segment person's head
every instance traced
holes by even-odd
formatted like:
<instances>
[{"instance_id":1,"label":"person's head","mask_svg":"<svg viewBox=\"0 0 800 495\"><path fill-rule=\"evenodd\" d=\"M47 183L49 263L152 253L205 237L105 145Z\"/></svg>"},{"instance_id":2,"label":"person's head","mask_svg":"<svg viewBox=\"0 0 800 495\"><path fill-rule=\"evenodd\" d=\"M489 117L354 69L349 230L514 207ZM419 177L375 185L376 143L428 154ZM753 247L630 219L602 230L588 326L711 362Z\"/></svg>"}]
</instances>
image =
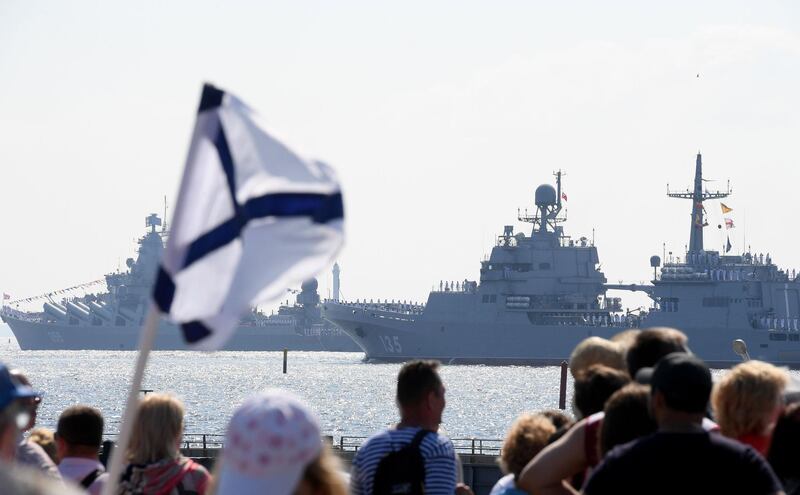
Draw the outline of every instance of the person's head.
<instances>
[{"instance_id":1,"label":"person's head","mask_svg":"<svg viewBox=\"0 0 800 495\"><path fill-rule=\"evenodd\" d=\"M577 417L586 417L603 410L605 403L612 394L631 381L627 372L601 365L593 365L579 374L574 383L574 408Z\"/></svg>"},{"instance_id":2,"label":"person's head","mask_svg":"<svg viewBox=\"0 0 800 495\"><path fill-rule=\"evenodd\" d=\"M435 431L442 420L442 416L445 406L445 389L437 371L440 364L436 361L415 360L403 365L398 375L397 384L396 400L401 414L401 421L411 426L418 426Z\"/></svg>"},{"instance_id":3,"label":"person's head","mask_svg":"<svg viewBox=\"0 0 800 495\"><path fill-rule=\"evenodd\" d=\"M532 459L548 444L548 440L557 430L550 419L541 414L534 414L526 413L519 416L512 425L506 437L501 451L500 462L502 470L508 474L513 474L516 479L528 463Z\"/></svg>"},{"instance_id":4,"label":"person's head","mask_svg":"<svg viewBox=\"0 0 800 495\"><path fill-rule=\"evenodd\" d=\"M28 437L28 441L35 443L41 447L52 461L57 464L59 462L59 458L53 432L49 429L37 427L31 430Z\"/></svg>"},{"instance_id":5,"label":"person's head","mask_svg":"<svg viewBox=\"0 0 800 495\"><path fill-rule=\"evenodd\" d=\"M788 479L800 479L800 464L797 457L797 450L800 443L800 401L788 405L779 418L775 426L772 439L767 456L767 459L778 477L783 480Z\"/></svg>"},{"instance_id":6,"label":"person's head","mask_svg":"<svg viewBox=\"0 0 800 495\"><path fill-rule=\"evenodd\" d=\"M664 357L655 365L650 382L651 388L651 409L653 417L660 427L668 423L672 425L681 424L685 425L692 424L700 425L706 411L712 387L712 378L709 370L703 361L693 355L682 352L675 352Z\"/></svg>"},{"instance_id":7,"label":"person's head","mask_svg":"<svg viewBox=\"0 0 800 495\"><path fill-rule=\"evenodd\" d=\"M653 432L657 429L657 425L651 416L649 408L650 390L649 386L634 383L630 383L614 393L607 401L604 409L605 413L600 434L600 448L603 456L614 447Z\"/></svg>"},{"instance_id":8,"label":"person's head","mask_svg":"<svg viewBox=\"0 0 800 495\"><path fill-rule=\"evenodd\" d=\"M184 405L176 398L165 394L149 394L138 405L128 452L128 461L134 464L148 464L163 460L177 457L179 453L179 445L183 430Z\"/></svg>"},{"instance_id":9,"label":"person's head","mask_svg":"<svg viewBox=\"0 0 800 495\"><path fill-rule=\"evenodd\" d=\"M348 488L342 476L342 468L338 457L335 456L327 445L323 445L320 455L307 466L293 495L348 495Z\"/></svg>"},{"instance_id":10,"label":"person's head","mask_svg":"<svg viewBox=\"0 0 800 495\"><path fill-rule=\"evenodd\" d=\"M619 345L624 353L626 354L628 349L630 348L635 340L637 335L642 331L638 329L627 329L619 332L613 335L609 340Z\"/></svg>"},{"instance_id":11,"label":"person's head","mask_svg":"<svg viewBox=\"0 0 800 495\"><path fill-rule=\"evenodd\" d=\"M13 379L7 367L0 362L0 463L13 461L15 454L18 434L29 422L29 414L27 404L27 400L38 396L30 387L21 384Z\"/></svg>"},{"instance_id":12,"label":"person's head","mask_svg":"<svg viewBox=\"0 0 800 495\"><path fill-rule=\"evenodd\" d=\"M549 419L557 430L564 428L569 428L575 421L567 414L560 410L556 409L548 409L537 413Z\"/></svg>"},{"instance_id":13,"label":"person's head","mask_svg":"<svg viewBox=\"0 0 800 495\"><path fill-rule=\"evenodd\" d=\"M711 400L715 418L722 434L734 438L738 438L744 435L768 435L773 427L783 405L783 392L789 380L789 375L785 370L761 361L753 360L735 365L714 387Z\"/></svg>"},{"instance_id":14,"label":"person's head","mask_svg":"<svg viewBox=\"0 0 800 495\"><path fill-rule=\"evenodd\" d=\"M640 368L653 367L663 357L674 352L688 353L688 339L685 334L676 329L664 327L658 327L642 330L636 335L626 354L626 359L629 376L635 377Z\"/></svg>"},{"instance_id":15,"label":"person's head","mask_svg":"<svg viewBox=\"0 0 800 495\"><path fill-rule=\"evenodd\" d=\"M784 390L784 402L788 407L788 405L796 402L800 402L800 377L794 375L790 375L789 380Z\"/></svg>"},{"instance_id":16,"label":"person's head","mask_svg":"<svg viewBox=\"0 0 800 495\"><path fill-rule=\"evenodd\" d=\"M41 401L41 394L35 395L37 396L21 399L27 410L29 417L28 424L23 429L23 431L27 431L33 428L37 418L38 408ZM21 386L32 387L31 382L21 369L12 369L10 372L12 380L21 385Z\"/></svg>"},{"instance_id":17,"label":"person's head","mask_svg":"<svg viewBox=\"0 0 800 495\"><path fill-rule=\"evenodd\" d=\"M573 378L576 378L591 366L597 364L605 365L607 367L624 371L626 370L626 365L622 347L618 344L607 339L595 336L591 336L581 341L574 349L569 360L569 367Z\"/></svg>"},{"instance_id":18,"label":"person's head","mask_svg":"<svg viewBox=\"0 0 800 495\"><path fill-rule=\"evenodd\" d=\"M550 419L556 430L549 438L547 442L548 445L558 440L570 429L574 426L575 420L569 415L558 409L548 409L537 413Z\"/></svg>"},{"instance_id":19,"label":"person's head","mask_svg":"<svg viewBox=\"0 0 800 495\"><path fill-rule=\"evenodd\" d=\"M254 495L268 492L275 495L344 495L346 490L337 471L338 463L321 440L317 419L306 405L293 395L281 390L269 390L249 397L234 413L229 423L223 452L216 482L217 493L221 495Z\"/></svg>"},{"instance_id":20,"label":"person's head","mask_svg":"<svg viewBox=\"0 0 800 495\"><path fill-rule=\"evenodd\" d=\"M62 412L59 418L55 436L60 458L75 457L97 459L102 441L104 422L102 415L99 410L85 405L75 405L69 407Z\"/></svg>"}]
</instances>

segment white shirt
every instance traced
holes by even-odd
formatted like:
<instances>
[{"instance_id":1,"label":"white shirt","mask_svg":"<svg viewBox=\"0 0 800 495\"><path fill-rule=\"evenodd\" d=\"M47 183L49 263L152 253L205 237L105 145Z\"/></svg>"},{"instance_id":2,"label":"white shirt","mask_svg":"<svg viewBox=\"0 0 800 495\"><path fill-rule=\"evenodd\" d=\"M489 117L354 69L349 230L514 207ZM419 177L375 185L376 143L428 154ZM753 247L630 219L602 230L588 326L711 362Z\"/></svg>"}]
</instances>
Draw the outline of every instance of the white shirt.
<instances>
[{"instance_id":1,"label":"white shirt","mask_svg":"<svg viewBox=\"0 0 800 495\"><path fill-rule=\"evenodd\" d=\"M29 467L39 471L51 478L59 480L60 476L58 470L55 464L41 446L21 437L17 446L15 457L17 464Z\"/></svg>"},{"instance_id":2,"label":"white shirt","mask_svg":"<svg viewBox=\"0 0 800 495\"><path fill-rule=\"evenodd\" d=\"M498 480L491 490L490 495L497 495L502 493L510 488L516 488L514 476L513 473L504 476Z\"/></svg>"},{"instance_id":3,"label":"white shirt","mask_svg":"<svg viewBox=\"0 0 800 495\"><path fill-rule=\"evenodd\" d=\"M58 469L63 479L70 481L77 485L87 476L92 472L97 469L105 472L103 465L96 460L84 458L72 457L66 457L58 464ZM88 492L92 495L100 495L103 487L108 477L108 473L103 472L88 488Z\"/></svg>"}]
</instances>

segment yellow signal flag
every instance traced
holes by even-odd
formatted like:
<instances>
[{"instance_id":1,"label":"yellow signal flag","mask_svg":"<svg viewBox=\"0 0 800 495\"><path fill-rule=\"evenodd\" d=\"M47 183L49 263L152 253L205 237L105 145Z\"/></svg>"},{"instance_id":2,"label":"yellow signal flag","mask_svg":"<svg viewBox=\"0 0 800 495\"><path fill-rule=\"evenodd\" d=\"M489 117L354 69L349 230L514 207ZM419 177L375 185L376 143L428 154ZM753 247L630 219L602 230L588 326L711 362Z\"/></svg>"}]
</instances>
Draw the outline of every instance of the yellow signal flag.
<instances>
[{"instance_id":1,"label":"yellow signal flag","mask_svg":"<svg viewBox=\"0 0 800 495\"><path fill-rule=\"evenodd\" d=\"M723 214L725 214L731 212L733 209L727 206L723 203L720 203L721 209Z\"/></svg>"}]
</instances>

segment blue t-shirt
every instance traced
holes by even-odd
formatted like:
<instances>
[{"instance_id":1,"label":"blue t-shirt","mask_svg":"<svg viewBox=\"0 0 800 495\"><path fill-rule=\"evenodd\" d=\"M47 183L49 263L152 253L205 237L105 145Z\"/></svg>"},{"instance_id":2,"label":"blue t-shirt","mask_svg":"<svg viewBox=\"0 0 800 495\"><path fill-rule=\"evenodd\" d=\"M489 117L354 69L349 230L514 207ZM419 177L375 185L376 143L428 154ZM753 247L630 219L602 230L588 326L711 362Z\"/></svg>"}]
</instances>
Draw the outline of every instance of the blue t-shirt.
<instances>
[{"instance_id":1,"label":"blue t-shirt","mask_svg":"<svg viewBox=\"0 0 800 495\"><path fill-rule=\"evenodd\" d=\"M351 487L351 495L372 495L374 475L381 460L392 451L396 451L411 443L415 435L421 428L412 427L393 430L387 430L370 437L359 449L352 463ZM448 438L432 432L426 435L420 445L420 451L424 460L425 468L425 495L453 495L456 485L456 468L457 464L453 444Z\"/></svg>"}]
</instances>

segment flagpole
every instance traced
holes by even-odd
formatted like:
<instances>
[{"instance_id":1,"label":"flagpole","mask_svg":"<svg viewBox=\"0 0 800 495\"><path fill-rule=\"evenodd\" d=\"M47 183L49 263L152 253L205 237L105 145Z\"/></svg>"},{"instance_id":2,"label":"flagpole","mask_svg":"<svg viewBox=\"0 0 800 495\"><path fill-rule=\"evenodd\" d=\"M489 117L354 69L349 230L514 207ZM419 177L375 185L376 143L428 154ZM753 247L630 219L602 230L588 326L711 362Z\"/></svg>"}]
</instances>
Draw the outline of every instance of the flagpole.
<instances>
[{"instance_id":1,"label":"flagpole","mask_svg":"<svg viewBox=\"0 0 800 495\"><path fill-rule=\"evenodd\" d=\"M153 347L160 316L158 308L151 302L140 338L136 366L129 392L116 445L112 451L110 462L109 477L103 488L102 495L111 495L117 493L117 488L128 446L130 442L137 405L145 368L150 352Z\"/></svg>"}]
</instances>

